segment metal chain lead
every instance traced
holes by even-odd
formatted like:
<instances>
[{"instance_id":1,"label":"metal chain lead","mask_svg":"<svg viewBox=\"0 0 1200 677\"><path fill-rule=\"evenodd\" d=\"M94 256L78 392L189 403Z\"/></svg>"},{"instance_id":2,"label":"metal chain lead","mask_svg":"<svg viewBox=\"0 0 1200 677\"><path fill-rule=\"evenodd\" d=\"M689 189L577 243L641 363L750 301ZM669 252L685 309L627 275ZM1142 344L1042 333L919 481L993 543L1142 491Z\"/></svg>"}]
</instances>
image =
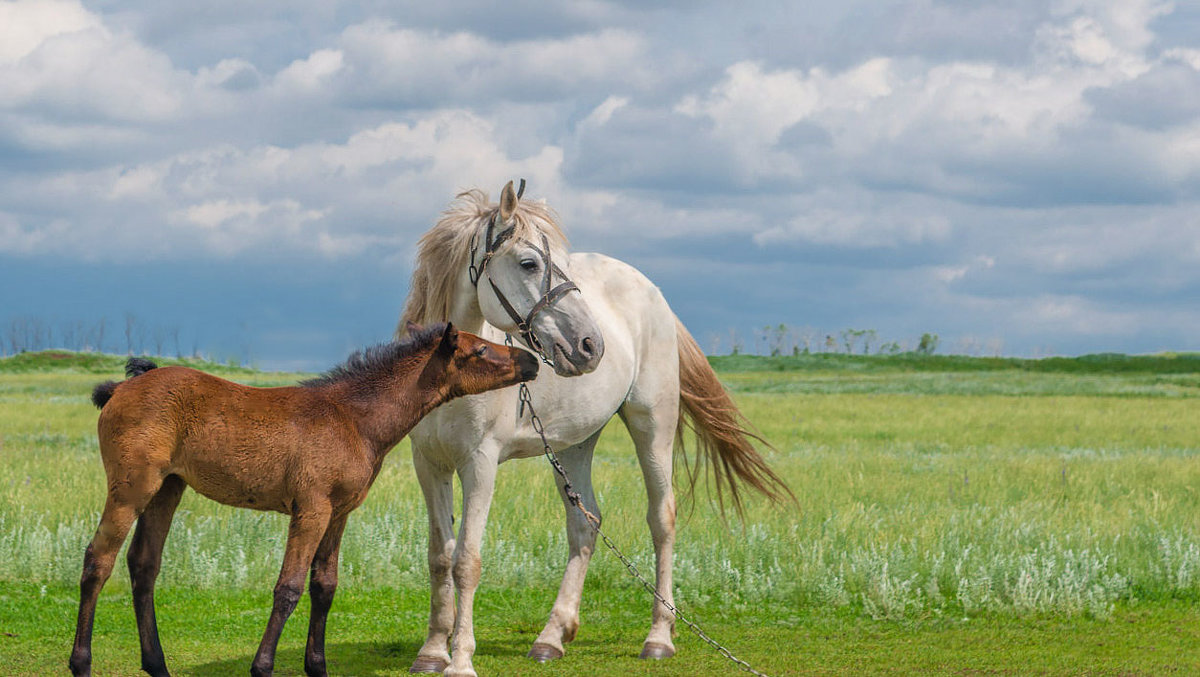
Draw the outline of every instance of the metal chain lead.
<instances>
[{"instance_id":1,"label":"metal chain lead","mask_svg":"<svg viewBox=\"0 0 1200 677\"><path fill-rule=\"evenodd\" d=\"M554 470L562 479L564 493L570 503L580 510L591 527L609 549L624 565L632 576L660 603L672 613L677 620L685 624L695 635L715 649L720 654L737 665L744 671L760 677L770 677L765 673L754 669L750 664L734 655L730 650L713 639L694 622L685 616L681 610L667 601L652 582L643 576L636 566L601 529L600 520L583 505L582 497L575 490L565 470L545 436L544 426L534 409L529 389L525 383L519 385L520 417L528 406L532 426L541 439L545 456ZM511 337L507 341L511 346Z\"/></svg>"}]
</instances>

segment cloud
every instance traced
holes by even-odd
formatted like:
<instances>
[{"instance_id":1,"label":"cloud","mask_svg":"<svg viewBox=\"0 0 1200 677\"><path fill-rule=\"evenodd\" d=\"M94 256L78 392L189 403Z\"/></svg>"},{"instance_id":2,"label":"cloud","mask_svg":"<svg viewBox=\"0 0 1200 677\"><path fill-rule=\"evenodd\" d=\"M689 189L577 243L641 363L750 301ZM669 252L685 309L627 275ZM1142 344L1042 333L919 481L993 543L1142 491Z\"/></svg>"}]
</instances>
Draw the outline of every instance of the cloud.
<instances>
[{"instance_id":1,"label":"cloud","mask_svg":"<svg viewBox=\"0 0 1200 677\"><path fill-rule=\"evenodd\" d=\"M427 106L469 101L482 103L491 100L543 101L597 87L606 89L645 88L655 83L654 73L641 67L647 57L640 36L617 28L559 38L549 38L501 43L470 33L461 32L448 34L403 28L386 21L370 21L346 28L338 40L354 76L342 84L346 91L358 100L378 104Z\"/></svg>"},{"instance_id":2,"label":"cloud","mask_svg":"<svg viewBox=\"0 0 1200 677\"><path fill-rule=\"evenodd\" d=\"M226 145L182 153L154 162L14 181L0 188L6 202L25 209L25 214L8 215L19 224L6 228L11 252L102 257L179 258L203 253L220 258L247 253L312 252L334 257L355 255L374 245L397 248L413 239L460 189L477 185L500 186L513 175L525 175L543 190L554 188L562 151L549 145L532 157L512 158L492 140L492 127L485 119L459 111L438 111L409 122L390 122L360 132L340 143L318 142L291 147L257 146L245 150ZM47 236L67 222L74 234L69 240ZM41 205L58 204L57 217L49 220L39 214ZM169 236L161 237L163 224L170 224ZM154 247L136 245L154 241Z\"/></svg>"},{"instance_id":3,"label":"cloud","mask_svg":"<svg viewBox=\"0 0 1200 677\"><path fill-rule=\"evenodd\" d=\"M1109 335L1133 345L1151 322L1183 332L1200 256L1200 51L1193 46L1200 15L1180 2L1075 0L960 3L891 0L815 3L802 14L773 2L644 4L587 0L542 8L521 0L497 14L478 3L208 3L204 8L134 1L113 9L67 1L23 0L0 4L0 253L28 259L202 261L408 262L413 243L457 191L522 176L558 210L577 245L627 257L668 290L702 327L705 322L876 323L881 332L945 329L986 336L991 325L1016 334Z\"/></svg>"},{"instance_id":4,"label":"cloud","mask_svg":"<svg viewBox=\"0 0 1200 677\"><path fill-rule=\"evenodd\" d=\"M171 117L180 107L184 79L164 56L146 48L130 36L112 33L98 17L88 12L78 3L41 0L24 0L3 6L0 24L11 43L0 51L0 110L35 112L44 117L61 120L98 117L110 121L147 122Z\"/></svg>"}]
</instances>

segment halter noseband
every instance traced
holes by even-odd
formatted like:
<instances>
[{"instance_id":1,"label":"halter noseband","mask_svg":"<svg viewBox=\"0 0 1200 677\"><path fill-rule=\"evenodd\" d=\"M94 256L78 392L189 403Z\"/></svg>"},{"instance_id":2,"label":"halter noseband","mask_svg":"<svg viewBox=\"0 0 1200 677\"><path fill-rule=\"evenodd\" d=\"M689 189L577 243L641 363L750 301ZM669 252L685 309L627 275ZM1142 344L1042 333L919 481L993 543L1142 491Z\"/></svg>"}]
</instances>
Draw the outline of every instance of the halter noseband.
<instances>
[{"instance_id":1,"label":"halter noseband","mask_svg":"<svg viewBox=\"0 0 1200 677\"><path fill-rule=\"evenodd\" d=\"M488 281L501 305L516 325L521 338L548 364L553 364L532 331L532 323L537 315L548 308L571 291L580 291L575 283L568 278L564 271L552 262L550 247L546 235L541 233L542 248L525 241L544 261L544 272L541 284L542 295L525 316L521 315L488 275ZM472 284L477 287L486 270L488 264L501 244L511 238L516 226L509 226L493 236L499 211L489 220L484 237L484 253L477 266L475 259L478 244L473 237L471 252L471 262L468 273ZM556 286L552 286L554 273L565 281ZM524 184L523 179L518 196L523 192Z\"/></svg>"}]
</instances>

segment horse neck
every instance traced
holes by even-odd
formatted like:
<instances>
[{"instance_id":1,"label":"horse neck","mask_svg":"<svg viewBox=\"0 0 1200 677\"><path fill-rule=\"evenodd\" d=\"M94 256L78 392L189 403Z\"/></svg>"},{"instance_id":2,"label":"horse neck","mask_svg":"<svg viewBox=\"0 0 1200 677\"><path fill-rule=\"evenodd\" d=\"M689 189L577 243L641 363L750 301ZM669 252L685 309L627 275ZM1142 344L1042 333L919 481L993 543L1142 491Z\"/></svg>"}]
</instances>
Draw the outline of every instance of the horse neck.
<instances>
[{"instance_id":1,"label":"horse neck","mask_svg":"<svg viewBox=\"0 0 1200 677\"><path fill-rule=\"evenodd\" d=\"M479 304L476 288L464 274L457 283L454 297L450 305L448 321L455 325L458 329L479 335L484 325L484 318Z\"/></svg>"}]
</instances>

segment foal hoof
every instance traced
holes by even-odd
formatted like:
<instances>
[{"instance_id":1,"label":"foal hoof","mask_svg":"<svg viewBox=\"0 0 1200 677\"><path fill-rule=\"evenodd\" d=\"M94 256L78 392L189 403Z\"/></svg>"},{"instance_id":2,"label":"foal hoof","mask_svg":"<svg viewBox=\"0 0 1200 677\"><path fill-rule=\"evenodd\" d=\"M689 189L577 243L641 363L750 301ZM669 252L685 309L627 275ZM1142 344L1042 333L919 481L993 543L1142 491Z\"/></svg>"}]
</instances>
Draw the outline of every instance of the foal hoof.
<instances>
[{"instance_id":1,"label":"foal hoof","mask_svg":"<svg viewBox=\"0 0 1200 677\"><path fill-rule=\"evenodd\" d=\"M657 642L647 642L638 658L648 660L659 660L669 658L675 654L675 650L671 647Z\"/></svg>"},{"instance_id":2,"label":"foal hoof","mask_svg":"<svg viewBox=\"0 0 1200 677\"><path fill-rule=\"evenodd\" d=\"M540 663L544 663L550 661L560 659L564 655L562 651L550 645L542 643L534 643L526 656L532 658Z\"/></svg>"},{"instance_id":3,"label":"foal hoof","mask_svg":"<svg viewBox=\"0 0 1200 677\"><path fill-rule=\"evenodd\" d=\"M449 661L443 658L437 657L417 656L409 670L410 673L442 673L449 665Z\"/></svg>"}]
</instances>

